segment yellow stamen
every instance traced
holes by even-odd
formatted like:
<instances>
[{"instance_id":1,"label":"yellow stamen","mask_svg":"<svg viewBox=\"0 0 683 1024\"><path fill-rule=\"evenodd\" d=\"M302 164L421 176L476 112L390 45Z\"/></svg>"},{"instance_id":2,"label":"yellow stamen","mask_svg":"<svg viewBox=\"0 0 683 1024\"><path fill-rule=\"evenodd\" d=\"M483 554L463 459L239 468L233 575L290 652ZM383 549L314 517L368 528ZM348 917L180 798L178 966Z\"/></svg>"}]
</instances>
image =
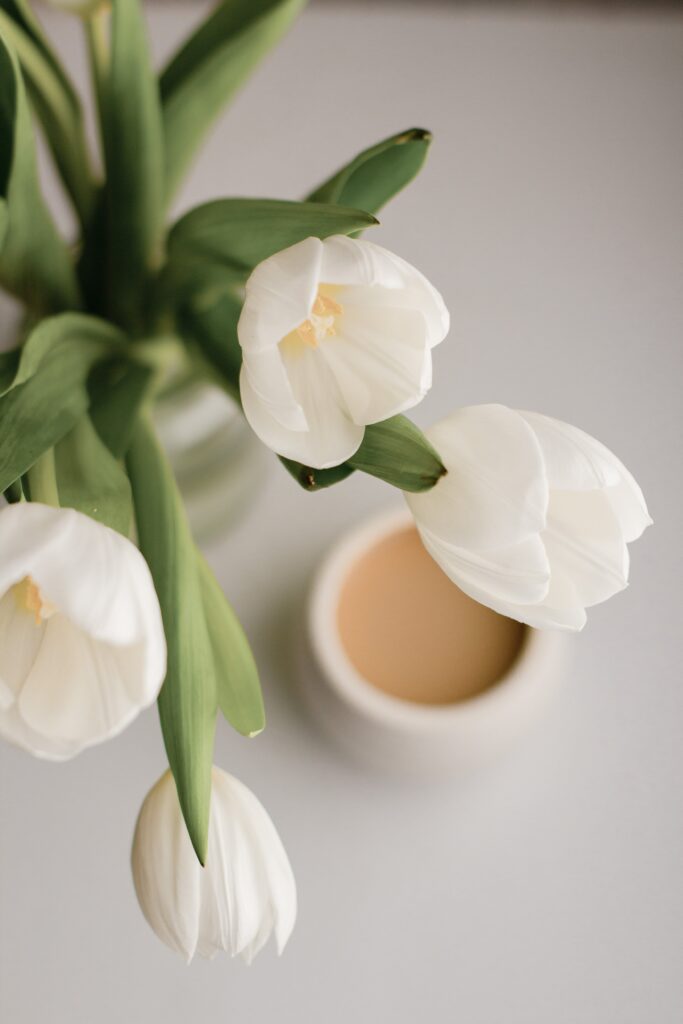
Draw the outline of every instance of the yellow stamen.
<instances>
[{"instance_id":1,"label":"yellow stamen","mask_svg":"<svg viewBox=\"0 0 683 1024\"><path fill-rule=\"evenodd\" d=\"M336 318L344 314L343 306L334 299L332 293L337 291L337 287L324 284L320 286L312 307L310 316L284 338L283 343L291 353L295 353L303 345L314 349L326 338L336 335Z\"/></svg>"},{"instance_id":2,"label":"yellow stamen","mask_svg":"<svg viewBox=\"0 0 683 1024\"><path fill-rule=\"evenodd\" d=\"M313 305L312 312L319 316L331 315L336 316L343 314L343 307L330 296L325 294L320 290Z\"/></svg>"},{"instance_id":3,"label":"yellow stamen","mask_svg":"<svg viewBox=\"0 0 683 1024\"><path fill-rule=\"evenodd\" d=\"M36 626L41 625L42 621L50 617L56 610L52 603L44 599L38 586L30 576L26 576L12 588L17 605L22 610L33 614Z\"/></svg>"}]
</instances>

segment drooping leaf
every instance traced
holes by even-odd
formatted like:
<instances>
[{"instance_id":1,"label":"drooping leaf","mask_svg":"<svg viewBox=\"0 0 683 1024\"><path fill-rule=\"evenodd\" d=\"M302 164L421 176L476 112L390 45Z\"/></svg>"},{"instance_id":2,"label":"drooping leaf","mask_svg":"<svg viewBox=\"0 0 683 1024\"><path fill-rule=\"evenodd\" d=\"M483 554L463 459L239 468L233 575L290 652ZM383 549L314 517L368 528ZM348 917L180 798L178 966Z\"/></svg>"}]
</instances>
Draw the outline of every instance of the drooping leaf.
<instances>
[{"instance_id":1,"label":"drooping leaf","mask_svg":"<svg viewBox=\"0 0 683 1024\"><path fill-rule=\"evenodd\" d=\"M417 492L431 489L446 472L445 468L438 454L418 428L404 416L399 415L366 427L363 440L358 450L348 462L351 467L377 477L394 486L406 491Z\"/></svg>"},{"instance_id":2,"label":"drooping leaf","mask_svg":"<svg viewBox=\"0 0 683 1024\"><path fill-rule=\"evenodd\" d=\"M22 77L17 59L7 42L0 37L0 206L0 241L0 284L24 301L34 311L43 314L79 306L78 286L68 249L59 236L41 195L37 172L33 131Z\"/></svg>"},{"instance_id":3,"label":"drooping leaf","mask_svg":"<svg viewBox=\"0 0 683 1024\"><path fill-rule=\"evenodd\" d=\"M101 440L89 417L86 413L55 447L55 467L60 505L77 509L128 537L132 521L132 501L130 484L122 463L115 458Z\"/></svg>"},{"instance_id":4,"label":"drooping leaf","mask_svg":"<svg viewBox=\"0 0 683 1024\"><path fill-rule=\"evenodd\" d=\"M115 0L112 13L110 69L105 81L104 108L104 142L106 169L107 245L109 261L107 307L118 322L135 325L140 317L141 291L159 243L163 217L162 177L163 173L163 140L158 83L152 69L145 27L139 0Z\"/></svg>"},{"instance_id":5,"label":"drooping leaf","mask_svg":"<svg viewBox=\"0 0 683 1024\"><path fill-rule=\"evenodd\" d=\"M234 198L218 200L204 204L190 211L173 226L168 239L169 265L181 274L197 271L197 264L222 265L229 272L245 275L258 263L274 253L310 236L322 238L335 234L347 234L377 223L376 219L363 211L328 204L306 203L279 200Z\"/></svg>"},{"instance_id":6,"label":"drooping leaf","mask_svg":"<svg viewBox=\"0 0 683 1024\"><path fill-rule=\"evenodd\" d=\"M170 766L175 780L183 816L195 851L201 863L205 862L207 848L213 747L217 704L214 656L205 616L196 552L180 496L162 450L147 423L140 419L126 459L133 489L135 512L140 547L150 567L161 606L168 651L167 675L158 699L161 726Z\"/></svg>"},{"instance_id":7,"label":"drooping leaf","mask_svg":"<svg viewBox=\"0 0 683 1024\"><path fill-rule=\"evenodd\" d=\"M376 213L417 175L426 157L432 135L424 129L415 128L390 137L360 153L331 178L314 190L308 198L310 202L338 203Z\"/></svg>"},{"instance_id":8,"label":"drooping leaf","mask_svg":"<svg viewBox=\"0 0 683 1024\"><path fill-rule=\"evenodd\" d=\"M71 313L48 318L40 322L27 341L37 355L30 374L23 382L9 389L0 400L0 492L4 490L31 467L43 453L63 438L88 409L89 399L86 383L90 370L96 362L122 346L123 336L111 325L83 314Z\"/></svg>"},{"instance_id":9,"label":"drooping leaf","mask_svg":"<svg viewBox=\"0 0 683 1024\"><path fill-rule=\"evenodd\" d=\"M123 458L128 450L139 412L147 396L154 373L150 367L130 360L115 359L97 367L88 383L91 403L90 414L94 426L100 438L115 458Z\"/></svg>"},{"instance_id":10,"label":"drooping leaf","mask_svg":"<svg viewBox=\"0 0 683 1024\"><path fill-rule=\"evenodd\" d=\"M171 197L211 123L263 56L280 38L304 4L305 0L226 0L217 7L175 54L162 74L160 81L163 111L166 158L166 195Z\"/></svg>"},{"instance_id":11,"label":"drooping leaf","mask_svg":"<svg viewBox=\"0 0 683 1024\"><path fill-rule=\"evenodd\" d=\"M25 78L29 97L42 125L60 175L82 223L86 223L94 198L94 186L90 171L90 161L84 132L83 117L80 101L64 69L48 42L39 24L26 0L0 0L0 32L16 50Z\"/></svg>"},{"instance_id":12,"label":"drooping leaf","mask_svg":"<svg viewBox=\"0 0 683 1024\"><path fill-rule=\"evenodd\" d=\"M307 491L316 491L326 488L344 480L354 471L354 467L347 462L327 469L318 469L306 466L293 460L280 456L280 461L295 480Z\"/></svg>"},{"instance_id":13,"label":"drooping leaf","mask_svg":"<svg viewBox=\"0 0 683 1024\"><path fill-rule=\"evenodd\" d=\"M261 732L265 725L265 715L258 671L250 647L241 625L211 570L202 556L198 551L198 563L205 614L214 655L218 704L223 715L237 731L246 736L254 736Z\"/></svg>"}]
</instances>

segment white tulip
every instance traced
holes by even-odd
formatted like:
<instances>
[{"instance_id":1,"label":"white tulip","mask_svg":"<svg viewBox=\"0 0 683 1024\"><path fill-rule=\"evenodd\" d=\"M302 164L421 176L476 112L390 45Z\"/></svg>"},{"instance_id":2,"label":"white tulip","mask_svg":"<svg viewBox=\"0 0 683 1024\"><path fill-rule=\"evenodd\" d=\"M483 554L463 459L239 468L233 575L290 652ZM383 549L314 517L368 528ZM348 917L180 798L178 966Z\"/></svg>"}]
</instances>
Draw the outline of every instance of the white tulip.
<instances>
[{"instance_id":1,"label":"white tulip","mask_svg":"<svg viewBox=\"0 0 683 1024\"><path fill-rule=\"evenodd\" d=\"M425 432L449 471L429 492L405 495L426 548L443 570L467 595L503 614L532 626L579 630L586 624L585 608L603 601L627 586L629 567L627 543L638 538L651 522L641 490L623 464L599 442L573 426L537 413L518 412L499 405L482 405L460 409Z\"/></svg>"},{"instance_id":2,"label":"white tulip","mask_svg":"<svg viewBox=\"0 0 683 1024\"><path fill-rule=\"evenodd\" d=\"M237 330L243 356L240 386L245 415L256 434L275 452L318 469L337 465L355 453L362 441L365 427L415 406L430 388L432 376L431 348L443 340L449 328L449 316L441 296L422 274L399 257L374 244L335 235L322 241L312 236L268 258L257 266L246 283L246 297Z\"/></svg>"},{"instance_id":3,"label":"white tulip","mask_svg":"<svg viewBox=\"0 0 683 1024\"><path fill-rule=\"evenodd\" d=\"M0 735L37 756L63 760L120 732L156 698L165 675L166 647L159 605L147 564L137 548L121 535L77 511L30 502L10 505L0 511Z\"/></svg>"},{"instance_id":4,"label":"white tulip","mask_svg":"<svg viewBox=\"0 0 683 1024\"><path fill-rule=\"evenodd\" d=\"M183 955L189 963L195 954L211 959L219 950L243 957L249 964L274 931L279 954L283 950L295 923L297 907L295 882L288 858L270 817L252 792L237 779L214 766L212 773L212 793L207 855L205 868L198 863L183 821L174 780L167 770L145 798L137 821L132 850L132 870L138 900L148 923L166 945Z\"/></svg>"}]
</instances>

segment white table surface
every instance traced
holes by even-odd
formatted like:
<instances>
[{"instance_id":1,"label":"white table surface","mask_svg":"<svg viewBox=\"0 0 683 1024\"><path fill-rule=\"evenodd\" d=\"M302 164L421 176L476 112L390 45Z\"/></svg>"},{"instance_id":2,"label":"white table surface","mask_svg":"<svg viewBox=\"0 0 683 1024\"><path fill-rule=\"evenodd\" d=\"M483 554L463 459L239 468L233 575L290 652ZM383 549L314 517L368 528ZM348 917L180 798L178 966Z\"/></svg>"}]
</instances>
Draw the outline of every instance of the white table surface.
<instances>
[{"instance_id":1,"label":"white table surface","mask_svg":"<svg viewBox=\"0 0 683 1024\"><path fill-rule=\"evenodd\" d=\"M244 741L221 722L215 759L257 791L279 827L297 874L300 902L299 924L282 960L267 949L250 969L226 959L186 966L156 940L139 913L128 872L129 842L141 799L165 765L155 711L147 713L119 739L60 766L45 765L5 745L0 751L0 1019L10 1024L179 1024L227 1021L311 1024L461 1022L468 1024L678 1024L683 1018L683 735L681 543L681 353L683 20L675 14L503 11L451 7L329 4L308 11L212 135L180 205L223 194L298 196L366 144L417 123L435 131L432 155L419 181L387 210L375 237L421 267L442 290L454 315L451 336L435 355L435 386L415 418L426 424L457 404L495 400L564 417L598 436L621 456L644 486L656 524L633 548L632 585L625 593L591 612L585 632L575 640L569 677L537 733L488 775L440 786L407 784L367 773L337 754L309 725L292 692L291 638L300 628L297 603L319 555L345 526L398 499L390 489L359 475L327 493L303 494L276 463L249 520L208 553L247 628L262 669L269 725L258 741ZM165 53L199 4L150 5L155 47ZM50 17L79 74L83 64L69 23Z\"/></svg>"}]
</instances>

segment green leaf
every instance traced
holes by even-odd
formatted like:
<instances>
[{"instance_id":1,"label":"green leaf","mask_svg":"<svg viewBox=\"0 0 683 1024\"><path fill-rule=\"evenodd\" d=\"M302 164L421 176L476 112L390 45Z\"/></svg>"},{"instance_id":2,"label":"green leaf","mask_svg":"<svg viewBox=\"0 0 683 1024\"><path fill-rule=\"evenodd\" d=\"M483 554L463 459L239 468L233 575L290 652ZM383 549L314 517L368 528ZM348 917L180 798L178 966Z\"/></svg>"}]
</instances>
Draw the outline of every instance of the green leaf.
<instances>
[{"instance_id":1,"label":"green leaf","mask_svg":"<svg viewBox=\"0 0 683 1024\"><path fill-rule=\"evenodd\" d=\"M20 298L34 311L43 313L76 307L79 303L77 282L68 249L58 235L41 195L38 178L33 133L23 81L17 60L6 41L0 38L0 202L2 209L0 216L0 284Z\"/></svg>"},{"instance_id":2,"label":"green leaf","mask_svg":"<svg viewBox=\"0 0 683 1024\"><path fill-rule=\"evenodd\" d=\"M214 656L205 617L195 548L180 496L162 450L148 425L141 419L134 434L127 461L132 486L140 547L150 567L161 606L168 651L167 675L158 699L161 726L169 762L176 784L181 808L194 849L201 864L205 862L207 849L213 748L217 704Z\"/></svg>"},{"instance_id":3,"label":"green leaf","mask_svg":"<svg viewBox=\"0 0 683 1024\"><path fill-rule=\"evenodd\" d=\"M322 238L335 234L346 234L378 223L373 216L362 211L334 205L276 200L235 198L218 200L204 204L190 211L173 226L168 239L169 261L183 272L197 272L198 262L224 266L227 270L245 275L257 264L269 256L310 236Z\"/></svg>"},{"instance_id":4,"label":"green leaf","mask_svg":"<svg viewBox=\"0 0 683 1024\"><path fill-rule=\"evenodd\" d=\"M24 500L24 491L21 477L12 483L4 492L4 496L8 503L16 503Z\"/></svg>"},{"instance_id":5,"label":"green leaf","mask_svg":"<svg viewBox=\"0 0 683 1024\"><path fill-rule=\"evenodd\" d=\"M163 221L163 139L158 84L152 69L143 18L138 0L114 0L111 28L111 56L109 73L105 81L103 130L107 181L106 192L109 266L107 306L115 320L127 325L137 325L141 315L141 290L157 253Z\"/></svg>"},{"instance_id":6,"label":"green leaf","mask_svg":"<svg viewBox=\"0 0 683 1024\"><path fill-rule=\"evenodd\" d=\"M110 452L117 458L123 458L128 450L139 413L149 393L154 371L149 367L129 360L116 359L97 367L88 383L91 402L90 415L97 433Z\"/></svg>"},{"instance_id":7,"label":"green leaf","mask_svg":"<svg viewBox=\"0 0 683 1024\"><path fill-rule=\"evenodd\" d=\"M342 204L376 213L417 175L426 157L432 135L424 129L415 128L390 137L359 154L331 178L312 192L308 198L311 201Z\"/></svg>"},{"instance_id":8,"label":"green leaf","mask_svg":"<svg viewBox=\"0 0 683 1024\"><path fill-rule=\"evenodd\" d=\"M179 327L184 338L195 343L218 383L225 388L234 399L239 402L239 378L242 356L236 330L242 304L240 299L229 293L225 293L216 301L204 308L197 304L181 310L178 316Z\"/></svg>"},{"instance_id":9,"label":"green leaf","mask_svg":"<svg viewBox=\"0 0 683 1024\"><path fill-rule=\"evenodd\" d=\"M251 738L261 732L265 725L265 713L257 668L248 642L240 623L211 570L198 551L198 562L203 604L214 656L218 704L223 715L237 731Z\"/></svg>"},{"instance_id":10,"label":"green leaf","mask_svg":"<svg viewBox=\"0 0 683 1024\"><path fill-rule=\"evenodd\" d=\"M94 198L94 185L90 171L90 161L84 131L82 110L78 96L58 59L50 47L39 24L26 0L0 0L0 32L15 49L25 76L29 97L42 125L62 180L82 223L86 223Z\"/></svg>"},{"instance_id":11,"label":"green leaf","mask_svg":"<svg viewBox=\"0 0 683 1024\"><path fill-rule=\"evenodd\" d=\"M305 0L227 0L218 6L172 58L160 78L166 151L166 195L171 197L212 122L262 57L279 39L302 7Z\"/></svg>"},{"instance_id":12,"label":"green leaf","mask_svg":"<svg viewBox=\"0 0 683 1024\"><path fill-rule=\"evenodd\" d=\"M287 470L306 491L316 491L326 488L344 480L354 471L354 467L347 462L327 469L318 469L310 467L284 457L279 456L281 462Z\"/></svg>"},{"instance_id":13,"label":"green leaf","mask_svg":"<svg viewBox=\"0 0 683 1024\"><path fill-rule=\"evenodd\" d=\"M350 466L381 479L388 483L405 491L418 492L431 489L446 472L439 455L416 426L404 416L399 415L366 427L363 442L353 457L348 460Z\"/></svg>"},{"instance_id":14,"label":"green leaf","mask_svg":"<svg viewBox=\"0 0 683 1024\"><path fill-rule=\"evenodd\" d=\"M12 387L0 400L0 492L4 490L31 467L43 453L63 438L88 409L89 402L86 381L93 364L123 344L123 336L111 325L82 314L72 313L44 319L26 340L35 353L31 374L24 382Z\"/></svg>"},{"instance_id":15,"label":"green leaf","mask_svg":"<svg viewBox=\"0 0 683 1024\"><path fill-rule=\"evenodd\" d=\"M132 503L130 483L122 465L111 453L101 440L92 423L87 413L55 447L55 466L60 505L74 508L129 537L132 520Z\"/></svg>"}]
</instances>

